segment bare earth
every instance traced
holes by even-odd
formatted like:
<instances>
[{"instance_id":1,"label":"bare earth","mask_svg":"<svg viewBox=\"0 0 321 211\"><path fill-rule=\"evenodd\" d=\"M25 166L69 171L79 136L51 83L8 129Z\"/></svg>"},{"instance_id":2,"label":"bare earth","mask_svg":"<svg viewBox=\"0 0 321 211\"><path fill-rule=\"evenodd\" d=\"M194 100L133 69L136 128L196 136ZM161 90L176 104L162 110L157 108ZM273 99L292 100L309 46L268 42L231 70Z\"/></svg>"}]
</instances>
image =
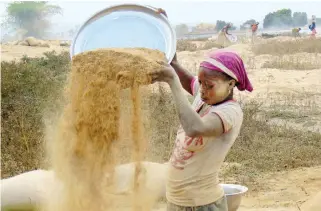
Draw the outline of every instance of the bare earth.
<instances>
[{"instance_id":1,"label":"bare earth","mask_svg":"<svg viewBox=\"0 0 321 211\"><path fill-rule=\"evenodd\" d=\"M51 45L50 48L44 47L20 46L22 45L1 45L1 61L7 61L16 60L26 55L30 57L40 57L42 56L44 52L53 51L53 50L57 52L58 53L63 51L66 50L68 51L70 49L67 47L63 47L56 45Z\"/></svg>"},{"instance_id":2,"label":"bare earth","mask_svg":"<svg viewBox=\"0 0 321 211\"><path fill-rule=\"evenodd\" d=\"M290 171L270 174L262 175L262 180L265 183L265 187L258 190L250 190L243 199L240 207L237 211L300 211L299 207L306 201L312 197L321 190L321 167L314 167L312 168L303 168ZM166 206L165 204L159 204L157 211L164 211Z\"/></svg>"},{"instance_id":3,"label":"bare earth","mask_svg":"<svg viewBox=\"0 0 321 211\"><path fill-rule=\"evenodd\" d=\"M321 69L309 70L290 70L270 69L262 68L263 63L273 57L269 55L256 56L252 53L249 44L238 44L227 48L237 51L243 58L248 68L249 76L255 89L253 93L249 94L237 94L238 100L245 100L254 99L266 103L287 105L287 99L291 98L291 102L295 101L304 110L306 106L306 112L304 116L295 116L286 118L279 116L271 118L270 122L274 124L281 124L285 122L289 125L305 131L321 131L321 109L320 104L315 102L321 102ZM310 168L302 168L289 171L265 174L261 176L261 180L264 181L264 187L258 187L249 191L243 199L241 206L239 211L300 211L300 205L312 196L321 191L321 166ZM1 45L1 61L9 61L21 58L24 54L30 57L40 57L44 52L54 50L57 52L68 51L70 47L64 47L53 45L49 48L43 47L35 47L12 45ZM206 51L198 51L196 52L178 52L178 58L186 68L196 73L198 64ZM312 57L307 53L302 53L297 55L301 59ZM165 204L162 203L158 205L157 210L165 210ZM295 112L296 108L294 108L288 112Z\"/></svg>"}]
</instances>

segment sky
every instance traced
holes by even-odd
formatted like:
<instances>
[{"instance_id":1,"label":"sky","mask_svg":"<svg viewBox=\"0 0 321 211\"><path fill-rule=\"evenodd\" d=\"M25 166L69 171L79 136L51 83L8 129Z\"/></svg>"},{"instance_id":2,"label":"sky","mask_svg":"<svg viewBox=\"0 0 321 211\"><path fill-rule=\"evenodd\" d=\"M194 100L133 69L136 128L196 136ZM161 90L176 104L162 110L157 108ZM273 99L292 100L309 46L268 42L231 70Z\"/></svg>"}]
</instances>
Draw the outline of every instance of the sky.
<instances>
[{"instance_id":1,"label":"sky","mask_svg":"<svg viewBox=\"0 0 321 211\"><path fill-rule=\"evenodd\" d=\"M166 10L169 17L170 22L174 25L181 23L185 23L194 25L200 22L215 23L217 19L231 22L238 26L247 20L254 19L262 23L266 14L280 9L287 8L291 9L294 12L307 12L309 19L313 14L321 18L321 0L309 1L279 1L275 0L265 1L260 0L254 1L226 1L228 0L222 1L214 0L210 1L194 0L195 1L187 0L144 0L110 1L104 0L106 1L51 1L52 4L59 5L63 10L63 15L57 15L52 18L52 22L58 27L68 27L76 25L80 25L86 21L86 19L95 13L105 8L116 4L127 3L135 3L149 5L156 7L160 7ZM0 4L0 11L1 17L5 12L5 4L2 0Z\"/></svg>"}]
</instances>

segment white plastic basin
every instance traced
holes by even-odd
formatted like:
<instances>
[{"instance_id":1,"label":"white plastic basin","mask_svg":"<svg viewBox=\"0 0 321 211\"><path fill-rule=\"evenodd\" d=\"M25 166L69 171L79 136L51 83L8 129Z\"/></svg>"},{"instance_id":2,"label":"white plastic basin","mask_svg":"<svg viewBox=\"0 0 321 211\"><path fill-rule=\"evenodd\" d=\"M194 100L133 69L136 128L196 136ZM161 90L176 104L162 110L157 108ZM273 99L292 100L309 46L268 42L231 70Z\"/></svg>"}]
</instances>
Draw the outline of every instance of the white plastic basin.
<instances>
[{"instance_id":1,"label":"white plastic basin","mask_svg":"<svg viewBox=\"0 0 321 211\"><path fill-rule=\"evenodd\" d=\"M249 190L248 189L248 188L244 186L233 184L221 184L222 188L223 187L225 195L226 195L228 207L228 211L237 211L241 203L242 195Z\"/></svg>"}]
</instances>

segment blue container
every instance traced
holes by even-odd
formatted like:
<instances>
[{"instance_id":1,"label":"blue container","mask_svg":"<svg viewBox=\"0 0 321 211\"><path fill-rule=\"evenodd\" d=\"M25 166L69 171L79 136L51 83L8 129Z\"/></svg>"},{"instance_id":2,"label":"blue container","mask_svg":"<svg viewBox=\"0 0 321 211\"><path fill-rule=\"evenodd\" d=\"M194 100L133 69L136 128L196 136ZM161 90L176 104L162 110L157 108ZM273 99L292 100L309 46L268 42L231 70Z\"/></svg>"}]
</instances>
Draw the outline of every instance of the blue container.
<instances>
[{"instance_id":1,"label":"blue container","mask_svg":"<svg viewBox=\"0 0 321 211\"><path fill-rule=\"evenodd\" d=\"M166 16L157 13L154 7L133 4L123 4L109 7L95 14L91 17L81 26L73 40L70 51L70 56L73 57L73 56L83 52L103 48L135 48L140 47L159 50L165 53L168 63L172 60L176 51L176 36L175 31L171 26Z\"/></svg>"}]
</instances>

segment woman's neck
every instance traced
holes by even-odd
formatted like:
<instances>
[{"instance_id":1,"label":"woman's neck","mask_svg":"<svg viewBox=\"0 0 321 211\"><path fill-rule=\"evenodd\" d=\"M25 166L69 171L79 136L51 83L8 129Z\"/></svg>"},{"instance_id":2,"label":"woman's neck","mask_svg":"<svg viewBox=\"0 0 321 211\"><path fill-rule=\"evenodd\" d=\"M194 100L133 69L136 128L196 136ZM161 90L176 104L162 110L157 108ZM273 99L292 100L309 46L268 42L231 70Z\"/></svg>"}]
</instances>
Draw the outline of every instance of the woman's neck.
<instances>
[{"instance_id":1,"label":"woman's neck","mask_svg":"<svg viewBox=\"0 0 321 211\"><path fill-rule=\"evenodd\" d=\"M230 93L224 100L219 102L215 104L213 104L213 106L222 104L223 103L228 101L233 100L233 89Z\"/></svg>"}]
</instances>

